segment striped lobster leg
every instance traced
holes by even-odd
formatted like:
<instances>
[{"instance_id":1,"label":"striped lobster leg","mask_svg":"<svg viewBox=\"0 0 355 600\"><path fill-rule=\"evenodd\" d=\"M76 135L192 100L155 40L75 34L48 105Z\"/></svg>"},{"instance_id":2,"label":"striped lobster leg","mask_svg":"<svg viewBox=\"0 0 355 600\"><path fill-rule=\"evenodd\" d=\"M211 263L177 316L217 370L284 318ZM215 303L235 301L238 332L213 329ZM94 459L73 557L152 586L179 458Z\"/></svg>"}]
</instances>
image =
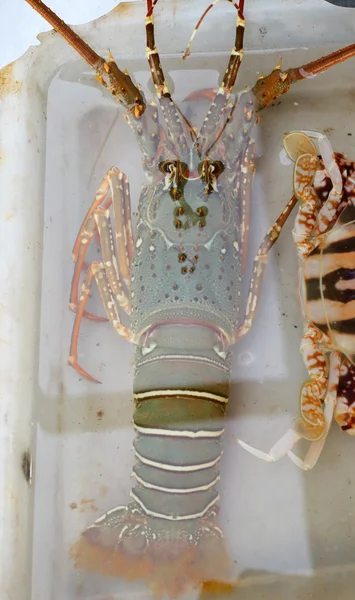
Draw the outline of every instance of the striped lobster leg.
<instances>
[{"instance_id":1,"label":"striped lobster leg","mask_svg":"<svg viewBox=\"0 0 355 600\"><path fill-rule=\"evenodd\" d=\"M92 381L98 382L78 364L77 353L78 341L82 318L86 317L96 320L105 320L100 317L95 316L85 310L93 282L96 281L108 319L119 335L131 341L131 332L122 324L119 313L119 307L130 315L130 304L128 293L130 278L130 266L133 255L133 238L131 220L129 186L127 178L119 169L112 167L103 180L92 204L89 209L77 236L73 251L73 258L75 265L70 294L70 308L77 314L72 333L69 357L69 364L81 375ZM91 264L87 269L79 294L80 277L89 244L95 233L98 237L102 260ZM112 206L115 235L114 236L110 218L110 210Z\"/></svg>"},{"instance_id":2,"label":"striped lobster leg","mask_svg":"<svg viewBox=\"0 0 355 600\"><path fill-rule=\"evenodd\" d=\"M236 341L248 333L252 326L254 318L257 312L258 304L260 298L263 275L267 265L268 259L268 254L280 236L281 231L297 202L295 194L288 203L282 212L270 228L261 243L253 262L252 272L249 287L245 316L242 324L240 325L236 334Z\"/></svg>"}]
</instances>

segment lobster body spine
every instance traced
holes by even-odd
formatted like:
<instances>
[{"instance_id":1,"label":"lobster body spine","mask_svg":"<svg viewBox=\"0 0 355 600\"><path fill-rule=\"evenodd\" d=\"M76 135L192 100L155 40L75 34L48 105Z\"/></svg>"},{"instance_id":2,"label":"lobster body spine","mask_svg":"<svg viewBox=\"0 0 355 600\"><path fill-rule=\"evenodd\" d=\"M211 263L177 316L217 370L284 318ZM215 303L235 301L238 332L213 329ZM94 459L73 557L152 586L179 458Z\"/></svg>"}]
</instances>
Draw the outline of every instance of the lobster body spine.
<instances>
[{"instance_id":1,"label":"lobster body spine","mask_svg":"<svg viewBox=\"0 0 355 600\"><path fill-rule=\"evenodd\" d=\"M189 532L193 521L210 515L219 499L216 485L219 479L219 464L222 452L221 440L224 430L224 419L228 400L229 384L229 354L222 349L222 339L219 333L208 327L196 325L171 324L158 327L148 335L145 347L136 349L136 369L134 383L135 410L133 418L137 434L134 444L135 453L138 460L133 472L137 482L131 494L146 515L169 521L189 521Z\"/></svg>"}]
</instances>

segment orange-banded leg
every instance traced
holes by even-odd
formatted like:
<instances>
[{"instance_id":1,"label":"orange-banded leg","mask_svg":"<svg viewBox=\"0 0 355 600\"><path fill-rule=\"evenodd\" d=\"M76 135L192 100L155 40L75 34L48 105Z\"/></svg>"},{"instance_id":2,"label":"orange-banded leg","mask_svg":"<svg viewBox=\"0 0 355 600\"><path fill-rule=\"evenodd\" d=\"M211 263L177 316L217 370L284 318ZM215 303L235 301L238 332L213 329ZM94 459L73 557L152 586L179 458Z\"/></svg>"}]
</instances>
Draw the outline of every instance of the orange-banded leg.
<instances>
[{"instance_id":1,"label":"orange-banded leg","mask_svg":"<svg viewBox=\"0 0 355 600\"><path fill-rule=\"evenodd\" d=\"M322 134L318 134L318 144L326 171L329 176L332 183L332 188L330 191L327 199L320 209L318 216L318 222L316 230L316 234L320 233L321 234L327 231L337 215L337 211L341 202L343 194L343 182L342 175L336 160L328 138ZM303 132L311 136L313 132Z\"/></svg>"},{"instance_id":2,"label":"orange-banded leg","mask_svg":"<svg viewBox=\"0 0 355 600\"><path fill-rule=\"evenodd\" d=\"M82 319L85 313L85 309L86 305L94 279L95 279L110 323L118 334L128 340L132 342L132 335L129 329L124 326L120 319L117 303L117 296L115 296L109 283L109 278L107 272L107 266L102 262L94 262L89 267L87 271L81 287L80 297L71 339L69 358L68 362L80 375L93 382L100 383L100 382L84 370L78 363L78 341Z\"/></svg>"},{"instance_id":3,"label":"orange-banded leg","mask_svg":"<svg viewBox=\"0 0 355 600\"><path fill-rule=\"evenodd\" d=\"M299 256L304 258L317 246L320 240L320 235L328 230L336 218L343 196L343 184L342 175L329 141L325 135L310 131L297 131L286 134L283 141L286 152L295 163L293 181L295 194L301 203L295 223L293 236ZM312 140L316 138L326 173L330 179L332 186L325 201L321 204L314 187L314 181L317 170L321 167L317 150Z\"/></svg>"},{"instance_id":4,"label":"orange-banded leg","mask_svg":"<svg viewBox=\"0 0 355 600\"><path fill-rule=\"evenodd\" d=\"M108 276L113 292L117 297L122 308L129 313L129 302L128 297L124 290L123 283L128 289L130 278L130 264L133 257L134 249L131 219L129 184L125 174L115 167L112 167L102 181L93 202L88 211L81 226L74 246L72 255L75 266L72 282L69 307L76 313L78 306L78 294L80 282L80 278L89 244L94 234L98 233L99 241ZM108 212L112 205L115 233L115 238L118 262L115 253L114 239ZM84 316L96 319L89 313L85 313Z\"/></svg>"},{"instance_id":5,"label":"orange-banded leg","mask_svg":"<svg viewBox=\"0 0 355 600\"><path fill-rule=\"evenodd\" d=\"M130 306L128 294L130 279L130 267L134 252L131 220L129 186L127 177L118 169L113 167L104 178L94 200L83 222L73 249L73 257L75 264L70 297L70 308L77 314L72 335L69 363L82 375L92 380L94 379L77 364L77 349L78 339L82 318L86 317L98 320L104 319L92 315L85 310L92 284L95 278L109 320L118 333L124 337L130 340L130 333L121 323L118 310L120 308L130 315ZM88 267L79 296L80 277L89 244L96 231L98 235L102 261L94 263ZM110 214L111 207L115 234L113 233Z\"/></svg>"},{"instance_id":6,"label":"orange-banded leg","mask_svg":"<svg viewBox=\"0 0 355 600\"><path fill-rule=\"evenodd\" d=\"M328 434L336 406L341 364L341 354L337 352L330 352L329 363L323 350L326 340L322 333L310 323L306 325L301 347L304 361L311 377L302 386L300 396L300 410L301 416L294 422L293 426L271 449L268 453L262 451L236 438L239 445L256 457L269 462L274 462L287 455L296 465L304 470L309 470L313 468L318 460ZM299 458L291 450L300 439L305 439L311 442L310 447L304 459Z\"/></svg>"},{"instance_id":7,"label":"orange-banded leg","mask_svg":"<svg viewBox=\"0 0 355 600\"><path fill-rule=\"evenodd\" d=\"M295 165L293 183L296 197L301 202L295 222L293 232L293 238L298 252L301 257L309 254L317 242L315 238L310 239L310 235L316 226L317 222L317 215L320 204L319 200L313 185L315 175L319 166L319 160L316 155L308 154L303 154L297 158Z\"/></svg>"},{"instance_id":8,"label":"orange-banded leg","mask_svg":"<svg viewBox=\"0 0 355 600\"><path fill-rule=\"evenodd\" d=\"M326 172L331 180L332 186L327 198L320 208L317 219L317 224L315 229L312 233L314 237L327 231L337 215L337 211L342 199L343 191L343 183L341 171L335 159L334 153L329 140L325 135L317 132L309 131L301 131L294 134L307 136L311 140L312 138L317 140L320 154L323 161Z\"/></svg>"},{"instance_id":9,"label":"orange-banded leg","mask_svg":"<svg viewBox=\"0 0 355 600\"><path fill-rule=\"evenodd\" d=\"M254 259L249 287L246 310L245 314L244 321L238 329L236 333L236 341L245 335L249 331L252 326L253 320L257 311L258 303L260 298L262 279L268 260L268 254L280 235L282 229L293 209L297 203L297 197L293 196L277 219L268 231L263 240Z\"/></svg>"}]
</instances>

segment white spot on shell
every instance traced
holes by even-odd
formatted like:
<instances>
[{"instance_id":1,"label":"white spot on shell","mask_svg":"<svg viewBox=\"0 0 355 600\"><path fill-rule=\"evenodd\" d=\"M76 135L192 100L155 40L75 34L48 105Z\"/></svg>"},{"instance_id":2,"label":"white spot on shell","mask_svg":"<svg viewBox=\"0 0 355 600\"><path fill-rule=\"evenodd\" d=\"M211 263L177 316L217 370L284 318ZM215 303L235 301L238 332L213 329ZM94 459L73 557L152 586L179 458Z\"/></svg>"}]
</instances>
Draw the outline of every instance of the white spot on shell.
<instances>
[{"instance_id":1,"label":"white spot on shell","mask_svg":"<svg viewBox=\"0 0 355 600\"><path fill-rule=\"evenodd\" d=\"M136 248L139 248L141 245L143 240L141 239L143 238L138 238L136 244Z\"/></svg>"}]
</instances>

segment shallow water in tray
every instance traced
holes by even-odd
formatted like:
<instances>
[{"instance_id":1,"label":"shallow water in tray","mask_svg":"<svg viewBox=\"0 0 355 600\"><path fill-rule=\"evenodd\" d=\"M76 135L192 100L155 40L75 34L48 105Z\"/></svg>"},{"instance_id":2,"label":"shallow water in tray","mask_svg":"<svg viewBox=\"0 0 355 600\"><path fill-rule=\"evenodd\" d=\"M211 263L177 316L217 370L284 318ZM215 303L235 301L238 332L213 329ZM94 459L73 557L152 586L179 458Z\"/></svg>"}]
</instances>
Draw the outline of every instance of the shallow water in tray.
<instances>
[{"instance_id":1,"label":"shallow water in tray","mask_svg":"<svg viewBox=\"0 0 355 600\"><path fill-rule=\"evenodd\" d=\"M132 134L123 119L123 110L99 91L79 61L65 67L51 85L49 92L46 179L46 208L44 229L40 364L38 387L33 596L35 600L148 598L144 587L76 572L67 556L70 546L84 529L113 506L127 503L132 482L130 474L134 460L132 414L133 351L129 343L119 338L107 323L83 323L79 352L81 364L103 383L99 385L83 380L66 364L74 315L67 309L72 271L71 251L79 226L106 171L114 164L128 175L131 185L132 209L134 214L144 177L139 153ZM303 326L297 298L297 264L289 222L272 254L265 278L261 306L252 332L233 349L232 385L225 438L220 487L221 522L233 563L233 578L246 574L250 583L259 581L258 593L268 593L270 581L260 576L267 574L284 576L309 573L314 569L341 568L353 559L355 484L351 460L355 442L334 425L316 470L305 475L286 459L269 465L245 453L234 441L232 433L266 451L284 433L298 412L299 387L306 375L298 350ZM354 64L350 61L327 73L297 84L292 91L266 110L258 129L258 161L253 196L250 244L250 259L268 227L278 215L292 194L292 169L282 153L283 132L299 129L314 130L328 134L333 148L355 159L355 92L352 84ZM188 93L217 85L227 57L199 56L185 62L165 56L164 66L173 84L175 101L193 124L198 124L208 106L202 99L197 105L184 100ZM280 51L264 54L246 54L238 84L239 90L254 83L260 72L268 73L280 58ZM284 52L284 68L300 65L334 49L326 47ZM146 90L149 76L144 59L124 63ZM327 592L309 584L312 598L328 598ZM293 578L288 598L297 598L300 589ZM236 598L249 598L247 586L234 591ZM96 290L90 306L103 314Z\"/></svg>"}]
</instances>

